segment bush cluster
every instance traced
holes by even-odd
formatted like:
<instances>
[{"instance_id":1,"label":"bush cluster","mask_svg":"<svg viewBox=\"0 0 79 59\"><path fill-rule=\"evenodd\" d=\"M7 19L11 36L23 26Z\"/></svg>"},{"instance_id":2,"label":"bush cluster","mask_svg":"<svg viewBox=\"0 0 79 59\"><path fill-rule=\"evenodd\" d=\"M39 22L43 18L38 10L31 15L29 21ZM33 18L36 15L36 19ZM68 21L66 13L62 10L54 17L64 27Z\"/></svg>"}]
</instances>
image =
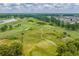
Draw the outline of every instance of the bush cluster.
<instances>
[{"instance_id":1,"label":"bush cluster","mask_svg":"<svg viewBox=\"0 0 79 59\"><path fill-rule=\"evenodd\" d=\"M11 46L8 45L2 44L0 46L0 56L18 56L22 55L22 44L19 42L15 42L17 41L13 42L9 45Z\"/></svg>"}]
</instances>

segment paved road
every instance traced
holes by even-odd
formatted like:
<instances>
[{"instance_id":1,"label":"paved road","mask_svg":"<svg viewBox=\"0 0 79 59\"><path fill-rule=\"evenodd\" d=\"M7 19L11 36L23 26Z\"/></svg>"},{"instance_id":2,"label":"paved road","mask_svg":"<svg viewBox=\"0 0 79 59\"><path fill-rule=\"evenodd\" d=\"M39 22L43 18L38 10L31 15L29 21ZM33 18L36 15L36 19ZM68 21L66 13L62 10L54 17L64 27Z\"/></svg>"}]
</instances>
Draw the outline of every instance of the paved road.
<instances>
[{"instance_id":1,"label":"paved road","mask_svg":"<svg viewBox=\"0 0 79 59\"><path fill-rule=\"evenodd\" d=\"M13 19L4 20L0 20L0 24L3 24L11 22L18 21L16 19L12 18Z\"/></svg>"}]
</instances>

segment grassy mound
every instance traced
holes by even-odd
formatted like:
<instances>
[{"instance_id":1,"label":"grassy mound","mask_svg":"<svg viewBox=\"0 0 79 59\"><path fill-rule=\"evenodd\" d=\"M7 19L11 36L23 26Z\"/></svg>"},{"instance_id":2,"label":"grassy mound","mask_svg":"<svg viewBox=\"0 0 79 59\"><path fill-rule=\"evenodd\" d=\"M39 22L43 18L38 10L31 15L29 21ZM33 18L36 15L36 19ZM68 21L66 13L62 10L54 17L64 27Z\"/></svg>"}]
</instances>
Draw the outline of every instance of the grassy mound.
<instances>
[{"instance_id":1,"label":"grassy mound","mask_svg":"<svg viewBox=\"0 0 79 59\"><path fill-rule=\"evenodd\" d=\"M77 31L73 31L67 30L63 28L53 25L54 26L49 25L49 23L47 22L41 21L37 19L33 18L26 18L22 19L19 19L15 22L8 23L5 25L9 26L7 25L12 25L13 28L11 30L7 30L3 32L0 32L0 42L1 42L6 45L5 42L8 44L10 43L15 41L16 40L21 42L21 40L23 40L22 45L23 43L23 51L22 49L23 55L32 55L30 56L39 55L39 56L42 55L42 56L49 55L47 56L53 55L53 56L57 55L57 51L56 51L58 46L61 45L65 44L70 41L75 40L73 39L79 38L79 34L78 31L79 33L78 29ZM17 25L20 24L20 26ZM0 26L2 26L1 24ZM22 34L23 32L23 36ZM6 40L3 40L4 39ZM8 43L7 42L8 40Z\"/></svg>"}]
</instances>

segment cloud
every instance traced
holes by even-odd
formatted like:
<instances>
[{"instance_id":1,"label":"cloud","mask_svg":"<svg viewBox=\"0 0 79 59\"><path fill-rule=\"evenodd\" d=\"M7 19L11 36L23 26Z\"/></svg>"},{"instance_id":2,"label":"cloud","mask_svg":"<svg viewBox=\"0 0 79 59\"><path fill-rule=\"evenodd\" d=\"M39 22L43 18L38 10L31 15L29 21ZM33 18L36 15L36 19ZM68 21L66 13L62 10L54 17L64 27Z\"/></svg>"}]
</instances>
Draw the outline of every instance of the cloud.
<instances>
[{"instance_id":1,"label":"cloud","mask_svg":"<svg viewBox=\"0 0 79 59\"><path fill-rule=\"evenodd\" d=\"M47 13L45 12L50 13L79 13L79 4L77 3L78 4L71 3L73 4L69 3L52 3L54 4L50 3L44 3L46 4L38 3L33 4L35 3L3 3L5 4L0 3L0 12L5 12L5 13L9 12L10 13L39 13L37 12L42 13Z\"/></svg>"}]
</instances>

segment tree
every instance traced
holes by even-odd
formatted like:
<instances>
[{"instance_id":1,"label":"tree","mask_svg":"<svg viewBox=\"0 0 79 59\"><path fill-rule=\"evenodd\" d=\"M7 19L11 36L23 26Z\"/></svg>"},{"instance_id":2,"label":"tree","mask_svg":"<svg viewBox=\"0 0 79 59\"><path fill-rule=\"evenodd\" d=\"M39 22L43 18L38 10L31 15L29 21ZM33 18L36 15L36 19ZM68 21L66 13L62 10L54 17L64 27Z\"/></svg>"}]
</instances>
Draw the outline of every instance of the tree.
<instances>
[{"instance_id":1,"label":"tree","mask_svg":"<svg viewBox=\"0 0 79 59\"><path fill-rule=\"evenodd\" d=\"M4 25L0 27L0 30L3 32L7 30L8 28L8 26L6 25Z\"/></svg>"},{"instance_id":2,"label":"tree","mask_svg":"<svg viewBox=\"0 0 79 59\"><path fill-rule=\"evenodd\" d=\"M2 26L6 29L9 27L6 25Z\"/></svg>"},{"instance_id":3,"label":"tree","mask_svg":"<svg viewBox=\"0 0 79 59\"><path fill-rule=\"evenodd\" d=\"M65 26L66 29L70 29L71 27L71 25L68 21Z\"/></svg>"},{"instance_id":4,"label":"tree","mask_svg":"<svg viewBox=\"0 0 79 59\"><path fill-rule=\"evenodd\" d=\"M76 30L76 28L75 24L71 24L71 30Z\"/></svg>"},{"instance_id":5,"label":"tree","mask_svg":"<svg viewBox=\"0 0 79 59\"><path fill-rule=\"evenodd\" d=\"M79 27L78 23L76 21L75 23L76 29L78 29Z\"/></svg>"},{"instance_id":6,"label":"tree","mask_svg":"<svg viewBox=\"0 0 79 59\"><path fill-rule=\"evenodd\" d=\"M9 29L11 30L13 28L12 25L9 25Z\"/></svg>"},{"instance_id":7,"label":"tree","mask_svg":"<svg viewBox=\"0 0 79 59\"><path fill-rule=\"evenodd\" d=\"M61 21L61 27L64 27L64 21Z\"/></svg>"},{"instance_id":8,"label":"tree","mask_svg":"<svg viewBox=\"0 0 79 59\"><path fill-rule=\"evenodd\" d=\"M57 25L60 26L60 22L62 21L58 20L57 21Z\"/></svg>"}]
</instances>

